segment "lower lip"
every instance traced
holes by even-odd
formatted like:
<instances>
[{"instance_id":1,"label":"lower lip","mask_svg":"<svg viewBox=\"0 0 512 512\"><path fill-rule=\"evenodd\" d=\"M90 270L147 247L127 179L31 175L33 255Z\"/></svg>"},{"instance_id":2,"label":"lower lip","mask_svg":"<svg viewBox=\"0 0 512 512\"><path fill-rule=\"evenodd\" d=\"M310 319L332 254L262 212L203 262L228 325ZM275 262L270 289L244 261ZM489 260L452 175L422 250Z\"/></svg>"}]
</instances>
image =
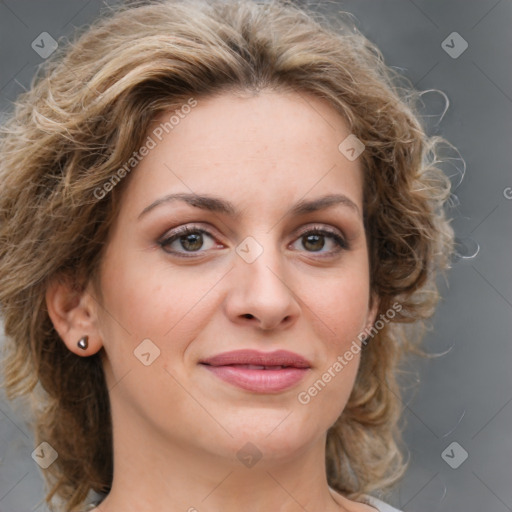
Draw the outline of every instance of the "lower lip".
<instances>
[{"instance_id":1,"label":"lower lip","mask_svg":"<svg viewBox=\"0 0 512 512\"><path fill-rule=\"evenodd\" d=\"M292 387L302 380L308 371L308 368L300 368L290 367L278 370L264 370L250 369L233 366L215 366L205 365L203 366L221 379L240 388L254 392L267 393L278 392L283 391Z\"/></svg>"}]
</instances>

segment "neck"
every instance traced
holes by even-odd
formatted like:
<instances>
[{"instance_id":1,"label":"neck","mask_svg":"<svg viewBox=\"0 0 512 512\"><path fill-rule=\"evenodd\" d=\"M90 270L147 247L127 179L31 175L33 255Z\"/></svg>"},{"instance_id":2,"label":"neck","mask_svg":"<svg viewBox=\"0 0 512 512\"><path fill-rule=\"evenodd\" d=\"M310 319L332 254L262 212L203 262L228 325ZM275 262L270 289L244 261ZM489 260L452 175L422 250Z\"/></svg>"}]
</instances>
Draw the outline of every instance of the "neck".
<instances>
[{"instance_id":1,"label":"neck","mask_svg":"<svg viewBox=\"0 0 512 512\"><path fill-rule=\"evenodd\" d=\"M337 512L351 510L341 505L340 496L334 497L328 486L325 470L325 436L294 452L278 457L270 458L264 454L255 464L257 453L245 448L231 456L221 456L213 450L209 452L183 443L174 443L153 431L149 432L140 422L131 421L114 426L114 478L111 491L99 507L99 512L139 512L143 510L149 512L165 511L210 512L258 512L264 510L279 510L283 512L302 512L306 510L321 510L325 512Z\"/></svg>"}]
</instances>

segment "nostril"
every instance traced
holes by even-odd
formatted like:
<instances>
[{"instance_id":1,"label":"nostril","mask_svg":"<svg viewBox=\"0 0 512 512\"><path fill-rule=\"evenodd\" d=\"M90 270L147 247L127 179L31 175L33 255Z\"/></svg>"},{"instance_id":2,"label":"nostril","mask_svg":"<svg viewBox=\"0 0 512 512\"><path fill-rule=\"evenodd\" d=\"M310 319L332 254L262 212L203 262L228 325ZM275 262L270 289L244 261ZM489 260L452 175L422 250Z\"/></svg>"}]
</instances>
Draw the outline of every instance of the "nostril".
<instances>
[{"instance_id":1,"label":"nostril","mask_svg":"<svg viewBox=\"0 0 512 512\"><path fill-rule=\"evenodd\" d=\"M251 314L244 314L243 317L248 318L253 318L255 317Z\"/></svg>"}]
</instances>

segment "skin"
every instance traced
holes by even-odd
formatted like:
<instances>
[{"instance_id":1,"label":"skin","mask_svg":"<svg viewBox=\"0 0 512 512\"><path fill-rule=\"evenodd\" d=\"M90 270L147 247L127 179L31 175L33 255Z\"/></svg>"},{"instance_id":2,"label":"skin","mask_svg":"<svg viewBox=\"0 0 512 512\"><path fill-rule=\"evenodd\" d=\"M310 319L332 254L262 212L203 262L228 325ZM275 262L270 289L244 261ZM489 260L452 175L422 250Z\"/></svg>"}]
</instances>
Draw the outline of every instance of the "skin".
<instances>
[{"instance_id":1,"label":"skin","mask_svg":"<svg viewBox=\"0 0 512 512\"><path fill-rule=\"evenodd\" d=\"M359 159L350 162L337 148L350 133L344 120L327 102L307 94L262 91L256 95L226 93L198 101L197 106L147 155L129 177L117 219L111 231L100 270L101 297L91 283L79 298L62 282L49 287L46 300L52 322L70 350L86 358L104 348L102 353L112 408L114 435L114 478L111 492L96 511L107 512L163 511L254 512L263 510L376 512L374 508L349 500L328 488L324 459L326 432L343 411L353 387L360 360L359 353L307 405L298 402L297 394L309 388L375 319L379 300L370 301L367 242L363 226L362 168ZM291 389L271 395L247 391L222 381L198 363L206 357L244 347L267 352L284 348L306 357L313 364L306 377ZM238 216L200 209L179 201L163 203L137 218L148 205L169 194L182 192L212 195L232 202ZM357 208L341 204L299 216L288 213L297 202L330 194L344 194ZM164 247L157 242L184 224L208 230L200 242L177 238ZM133 354L143 339L149 339L161 352L147 367ZM247 237L253 237L264 251L250 264L235 251ZM339 233L350 246L341 250L330 236L311 241L306 232L314 226ZM249 441L263 456L251 469L242 464L236 454ZM77 340L87 333L90 345L85 352L76 347ZM171 115L167 113L154 121L152 129Z\"/></svg>"}]
</instances>

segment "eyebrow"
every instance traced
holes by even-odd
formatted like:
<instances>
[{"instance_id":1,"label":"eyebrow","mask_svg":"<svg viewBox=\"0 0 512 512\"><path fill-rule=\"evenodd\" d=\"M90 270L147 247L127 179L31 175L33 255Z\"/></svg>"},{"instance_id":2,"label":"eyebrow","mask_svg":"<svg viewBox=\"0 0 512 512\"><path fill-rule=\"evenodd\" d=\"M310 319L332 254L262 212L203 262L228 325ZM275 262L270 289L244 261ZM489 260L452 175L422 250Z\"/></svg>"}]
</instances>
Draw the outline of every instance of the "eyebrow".
<instances>
[{"instance_id":1,"label":"eyebrow","mask_svg":"<svg viewBox=\"0 0 512 512\"><path fill-rule=\"evenodd\" d=\"M232 217L237 217L239 213L235 206L229 201L214 196L191 193L178 193L174 194L170 194L156 200L142 210L137 219L139 220L150 211L161 205L171 203L175 201L181 201L186 203L193 207L208 211L225 214ZM287 214L297 215L303 215L332 207L338 205L347 207L355 212L361 217L361 213L358 206L348 196L341 194L330 194L311 200L307 200L303 199L294 205Z\"/></svg>"}]
</instances>

